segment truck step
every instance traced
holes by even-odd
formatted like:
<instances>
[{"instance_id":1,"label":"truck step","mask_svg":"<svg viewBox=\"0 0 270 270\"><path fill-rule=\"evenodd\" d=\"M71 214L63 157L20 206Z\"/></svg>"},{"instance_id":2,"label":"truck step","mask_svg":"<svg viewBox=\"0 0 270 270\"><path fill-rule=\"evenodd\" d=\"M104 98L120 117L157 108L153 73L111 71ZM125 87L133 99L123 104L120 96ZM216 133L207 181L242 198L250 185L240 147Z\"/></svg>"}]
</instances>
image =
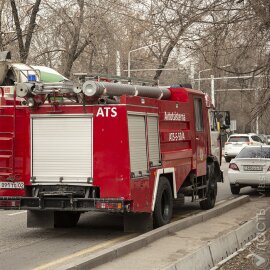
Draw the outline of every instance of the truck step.
<instances>
[{"instance_id":1,"label":"truck step","mask_svg":"<svg viewBox=\"0 0 270 270\"><path fill-rule=\"evenodd\" d=\"M207 188L207 185L202 185L196 188L198 189L196 190L203 189Z\"/></svg>"}]
</instances>

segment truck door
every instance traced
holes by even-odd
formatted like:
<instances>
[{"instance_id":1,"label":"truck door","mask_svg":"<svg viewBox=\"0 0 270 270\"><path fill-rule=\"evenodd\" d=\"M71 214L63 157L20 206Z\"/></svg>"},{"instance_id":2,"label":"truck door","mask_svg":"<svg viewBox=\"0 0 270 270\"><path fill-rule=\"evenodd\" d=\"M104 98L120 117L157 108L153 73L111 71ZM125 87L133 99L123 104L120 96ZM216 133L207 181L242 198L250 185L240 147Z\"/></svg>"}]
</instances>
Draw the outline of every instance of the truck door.
<instances>
[{"instance_id":1,"label":"truck door","mask_svg":"<svg viewBox=\"0 0 270 270\"><path fill-rule=\"evenodd\" d=\"M195 136L196 144L195 142L196 152L196 160L197 176L206 175L206 168L207 148L207 135L206 128L204 124L204 119L202 98L200 97L194 97L194 105L195 125Z\"/></svg>"}]
</instances>

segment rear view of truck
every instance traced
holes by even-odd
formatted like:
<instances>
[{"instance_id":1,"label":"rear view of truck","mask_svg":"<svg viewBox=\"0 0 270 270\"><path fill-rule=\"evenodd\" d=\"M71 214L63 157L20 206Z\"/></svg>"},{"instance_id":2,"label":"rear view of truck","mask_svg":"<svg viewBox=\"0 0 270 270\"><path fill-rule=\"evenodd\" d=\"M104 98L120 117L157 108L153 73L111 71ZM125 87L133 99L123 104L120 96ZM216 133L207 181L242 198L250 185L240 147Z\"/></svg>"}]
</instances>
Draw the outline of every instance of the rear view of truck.
<instances>
[{"instance_id":1,"label":"rear view of truck","mask_svg":"<svg viewBox=\"0 0 270 270\"><path fill-rule=\"evenodd\" d=\"M218 160L211 152L211 143L208 112L209 108L206 103L204 94L200 91L180 87L157 87L115 83L101 80L95 81L86 76L75 84L65 81L61 83L46 83L39 81L28 81L15 84L17 95L22 101L22 105L18 105L16 111L24 112L17 132L20 137L15 147L22 150L15 163L21 173L25 196L18 194L0 194L0 207L7 209L28 209L28 227L53 227L74 226L78 221L81 213L88 211L112 211L124 214L125 231L145 231L157 226L161 226L171 221L174 199L185 196L191 196L193 201L199 202L202 209L214 208L217 191L217 181L223 181ZM16 183L15 179L6 180L6 182Z\"/></svg>"}]
</instances>

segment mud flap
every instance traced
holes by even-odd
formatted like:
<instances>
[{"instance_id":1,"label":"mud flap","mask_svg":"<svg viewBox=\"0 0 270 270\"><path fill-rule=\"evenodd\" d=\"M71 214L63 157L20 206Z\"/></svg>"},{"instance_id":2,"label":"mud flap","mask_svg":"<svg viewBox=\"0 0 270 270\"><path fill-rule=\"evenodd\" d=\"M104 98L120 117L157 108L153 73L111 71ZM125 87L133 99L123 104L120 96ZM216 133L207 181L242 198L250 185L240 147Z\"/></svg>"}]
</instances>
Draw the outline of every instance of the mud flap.
<instances>
[{"instance_id":1,"label":"mud flap","mask_svg":"<svg viewBox=\"0 0 270 270\"><path fill-rule=\"evenodd\" d=\"M54 228L54 211L44 211L32 210L28 210L27 213L27 227L30 228Z\"/></svg>"},{"instance_id":2,"label":"mud flap","mask_svg":"<svg viewBox=\"0 0 270 270\"><path fill-rule=\"evenodd\" d=\"M153 228L153 218L152 214L148 213L142 213L138 214L125 214L124 217L124 232L147 232L152 230Z\"/></svg>"},{"instance_id":3,"label":"mud flap","mask_svg":"<svg viewBox=\"0 0 270 270\"><path fill-rule=\"evenodd\" d=\"M224 175L222 170L220 170L220 179L216 182L220 182L224 183Z\"/></svg>"}]
</instances>

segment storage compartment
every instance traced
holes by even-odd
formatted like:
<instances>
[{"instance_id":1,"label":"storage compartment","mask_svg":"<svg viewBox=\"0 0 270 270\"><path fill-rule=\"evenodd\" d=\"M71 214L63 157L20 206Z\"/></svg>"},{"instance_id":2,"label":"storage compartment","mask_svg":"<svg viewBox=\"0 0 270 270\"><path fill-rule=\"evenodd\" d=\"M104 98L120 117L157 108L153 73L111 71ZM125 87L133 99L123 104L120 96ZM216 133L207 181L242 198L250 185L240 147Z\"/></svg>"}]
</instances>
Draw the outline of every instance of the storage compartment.
<instances>
[{"instance_id":1,"label":"storage compartment","mask_svg":"<svg viewBox=\"0 0 270 270\"><path fill-rule=\"evenodd\" d=\"M88 116L60 116L32 117L32 176L36 182L88 182L92 177L93 170L92 165L92 121L92 117Z\"/></svg>"}]
</instances>

